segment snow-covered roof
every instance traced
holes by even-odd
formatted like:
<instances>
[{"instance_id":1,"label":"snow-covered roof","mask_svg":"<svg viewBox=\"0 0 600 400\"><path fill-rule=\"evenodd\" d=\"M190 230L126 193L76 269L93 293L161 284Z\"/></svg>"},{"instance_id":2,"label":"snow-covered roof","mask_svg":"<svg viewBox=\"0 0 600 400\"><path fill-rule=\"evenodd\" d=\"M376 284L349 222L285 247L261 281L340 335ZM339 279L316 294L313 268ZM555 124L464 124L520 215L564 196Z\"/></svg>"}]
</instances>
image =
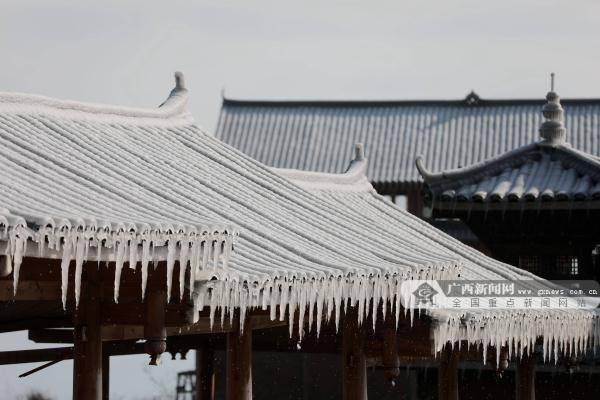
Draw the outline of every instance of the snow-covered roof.
<instances>
[{"instance_id":1,"label":"snow-covered roof","mask_svg":"<svg viewBox=\"0 0 600 400\"><path fill-rule=\"evenodd\" d=\"M397 206L372 190L365 190L364 183L367 162L362 153L362 145L357 145L356 155L346 174L335 175L329 174L280 169L275 170L300 186L307 188L332 207L362 216L379 229L379 235L386 237L401 246L405 238L413 235L420 240L427 240L439 251L448 252L461 260L462 269L458 280L473 281L517 281L531 289L550 288L553 284L529 272L491 258L435 228L428 223ZM559 352L576 354L592 346L597 346L600 340L600 315L596 310L578 309L560 310L557 306L557 299L551 299L553 309L498 309L494 310L460 309L436 309L426 310L435 321L433 336L435 350L440 351L444 345L465 341L472 345L483 345L484 357L488 346L509 346L512 355L519 355L532 349L538 338L543 337L544 358L556 358ZM341 180L347 183L343 186L338 185ZM394 313L401 312L398 306Z\"/></svg>"},{"instance_id":2,"label":"snow-covered roof","mask_svg":"<svg viewBox=\"0 0 600 400\"><path fill-rule=\"evenodd\" d=\"M183 192L192 190L169 165L177 163L173 155L158 151L160 141L174 142L173 132L188 129L193 121L186 109L187 94L181 74L177 74L175 87L166 101L158 108L151 110L98 105L52 99L40 96L0 92L0 187L3 195L0 204L0 222L4 251L13 262L16 292L23 256L63 258L63 303L66 299L69 261L76 259L76 296L77 300L83 260L116 260L115 301L118 297L119 275L124 262L141 262L144 279L150 260L168 260L168 270L172 271L175 260L185 258L189 248L197 253L215 248L223 255L215 254L225 264L238 231L234 224L219 216L196 211ZM208 260L192 259L194 265L208 268ZM171 276L169 272L168 283L170 288Z\"/></svg>"},{"instance_id":3,"label":"snow-covered roof","mask_svg":"<svg viewBox=\"0 0 600 400\"><path fill-rule=\"evenodd\" d=\"M84 261L105 257L117 261L117 273L127 261L132 267L141 262L143 271L151 257L167 259L169 285L176 259L184 265L192 265L191 282L216 278L195 293L197 307L210 304L213 314L218 305L224 313L240 306L243 316L247 307L270 307L274 314L277 304L284 315L288 306L293 312L315 304L319 314L327 303L331 311L339 309L343 296L364 303L377 296L373 289L391 291L405 279L453 277L461 270L461 260L454 253L436 247L435 242L410 235L403 239L401 247L393 238L379 236L379 227L371 225L370 220L349 210L340 210L275 173L260 163L221 142L195 125L185 108L187 93L178 75L177 85L165 103L155 111L92 105L54 100L36 96L0 94L0 186L5 195L1 204L8 240L5 249L15 261L15 289L22 255L62 258L65 297L69 262L75 258L78 278ZM184 280L185 268L181 268L180 285ZM235 239L235 253L229 257Z\"/></svg>"},{"instance_id":4,"label":"snow-covered roof","mask_svg":"<svg viewBox=\"0 0 600 400\"><path fill-rule=\"evenodd\" d=\"M460 100L392 101L268 101L223 99L216 134L218 138L269 166L335 173L343 172L351 153L351 146L362 141L371 160L367 174L369 180L381 187L413 185L421 182L422 178L414 166L416 156L422 154L433 171L442 171L476 163L530 143L537 137L536 129L541 122L540 108L544 100L504 99L500 100L484 99L472 93ZM562 102L569 112L565 122L573 148L600 157L600 99L591 99L567 99Z\"/></svg>"},{"instance_id":5,"label":"snow-covered roof","mask_svg":"<svg viewBox=\"0 0 600 400\"><path fill-rule=\"evenodd\" d=\"M568 132L563 124L563 112L558 95L551 91L547 96L547 102L542 111L546 119L540 126L540 140L476 164L462 168L435 173L428 171L422 158L417 157L416 165L426 184L426 198L438 206L449 204L451 208L457 203L486 203L485 208L504 207L513 202L520 210L526 202L539 209L540 203L549 204L553 202L552 207L573 208L573 202L600 200L600 158L574 149L567 140Z\"/></svg>"},{"instance_id":6,"label":"snow-covered roof","mask_svg":"<svg viewBox=\"0 0 600 400\"><path fill-rule=\"evenodd\" d=\"M213 319L217 310L233 318L233 308L239 308L242 319L249 308L269 309L273 318L290 318L298 311L301 328L306 317L319 330L322 319L339 319L341 307L350 303L359 306L359 319L364 320L370 307L393 304L397 314L400 310L399 287L408 279L468 279L529 276L525 272L483 256L378 196L366 183L364 173L366 162L360 150L348 174L337 176L275 171L225 144L193 124L185 108L186 92L180 78L169 99L156 111L118 108L59 101L35 96L0 94L0 187L4 195L0 205L4 218L5 250L15 262L15 284L22 255L62 258L64 278L73 258L80 273L84 260L115 259L118 273L126 261L133 267L140 263L143 273L151 257L167 260L168 283L176 260L180 261L180 285L190 265L190 281L197 310L207 306ZM442 341L462 334L454 314L437 319L447 321ZM582 330L566 330L565 337L574 338L591 334ZM533 336L520 330L519 344ZM560 321L572 321L569 313ZM532 318L526 317L524 324L532 324Z\"/></svg>"}]
</instances>

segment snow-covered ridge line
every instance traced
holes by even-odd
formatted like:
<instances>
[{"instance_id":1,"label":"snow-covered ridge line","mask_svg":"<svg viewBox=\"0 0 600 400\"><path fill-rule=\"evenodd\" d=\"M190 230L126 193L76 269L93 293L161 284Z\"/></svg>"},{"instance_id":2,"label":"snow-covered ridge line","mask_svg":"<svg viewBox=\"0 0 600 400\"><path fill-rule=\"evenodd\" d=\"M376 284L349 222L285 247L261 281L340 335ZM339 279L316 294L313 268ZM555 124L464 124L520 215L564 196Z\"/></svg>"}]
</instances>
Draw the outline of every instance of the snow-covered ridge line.
<instances>
[{"instance_id":1,"label":"snow-covered ridge line","mask_svg":"<svg viewBox=\"0 0 600 400\"><path fill-rule=\"evenodd\" d=\"M201 226L161 224L114 224L80 220L74 222L63 218L57 224L50 218L42 225L28 226L26 219L12 215L0 215L0 241L5 241L4 252L8 265L6 271L13 273L14 293L18 291L19 273L24 257L53 258L61 258L62 300L64 306L66 305L69 269L71 261L75 260L75 301L79 303L83 263L87 261L115 261L114 301L118 302L121 272L125 262L134 269L140 264L142 275L142 298L145 293L149 264L163 261L167 261L167 291L170 299L174 266L177 260L180 265L180 296L183 296L185 273L189 263L190 268L189 286L193 287L196 277L205 276L205 272L217 274L228 270L228 263L232 253L234 244L239 233L236 227L228 226ZM36 251L32 251L31 247L36 247Z\"/></svg>"},{"instance_id":2,"label":"snow-covered ridge line","mask_svg":"<svg viewBox=\"0 0 600 400\"><path fill-rule=\"evenodd\" d=\"M364 155L364 149L361 143L355 144L355 153L354 158L345 172L340 174L298 170L292 169L270 168L276 173L292 181L304 189L313 192L317 192L321 191L326 192L351 192L355 193L366 192L375 192L366 175L368 161Z\"/></svg>"},{"instance_id":3,"label":"snow-covered ridge line","mask_svg":"<svg viewBox=\"0 0 600 400\"><path fill-rule=\"evenodd\" d=\"M187 110L188 92L184 85L183 76L180 72L175 73L176 85L165 102L156 108L141 108L117 106L56 99L39 95L0 92L0 113L24 114L33 115L38 114L75 120L90 120L100 122L143 125L150 124L156 126L179 126L193 124L193 118Z\"/></svg>"},{"instance_id":4,"label":"snow-covered ridge line","mask_svg":"<svg viewBox=\"0 0 600 400\"><path fill-rule=\"evenodd\" d=\"M338 330L342 306L345 313L349 305L357 307L359 324L366 323L370 312L373 329L376 325L379 307L381 304L384 318L388 312L394 314L397 326L402 309L400 287L404 281L419 279L456 279L462 268L461 264L450 264L400 270L396 273L383 276L368 276L357 274L349 274L345 276L326 276L321 278L303 279L276 278L262 283L253 283L234 278L197 282L194 292L194 323L198 320L200 311L208 306L210 313L210 323L211 329L215 322L215 315L219 312L221 326L227 315L232 321L235 308L240 310L240 325L242 330L247 311L254 309L269 310L271 319L283 321L288 318L291 338L293 331L296 312L298 315L298 337L301 341L303 336L315 329L318 338L323 321L328 322L333 319ZM309 323L305 332L305 321Z\"/></svg>"},{"instance_id":5,"label":"snow-covered ridge line","mask_svg":"<svg viewBox=\"0 0 600 400\"><path fill-rule=\"evenodd\" d=\"M538 339L542 338L543 357L545 361L552 359L557 363L559 354L570 357L580 355L591 349L595 349L600 343L600 313L596 310L543 310L521 309L501 309L493 311L467 312L459 310L455 311L446 311L442 314L435 314L436 322L433 333L435 351L440 351L446 346L461 346L461 342L466 342L468 346L482 347L485 364L488 345L499 349L505 346L508 350L508 359L519 358L532 351ZM500 362L500 351L496 351L496 364Z\"/></svg>"}]
</instances>

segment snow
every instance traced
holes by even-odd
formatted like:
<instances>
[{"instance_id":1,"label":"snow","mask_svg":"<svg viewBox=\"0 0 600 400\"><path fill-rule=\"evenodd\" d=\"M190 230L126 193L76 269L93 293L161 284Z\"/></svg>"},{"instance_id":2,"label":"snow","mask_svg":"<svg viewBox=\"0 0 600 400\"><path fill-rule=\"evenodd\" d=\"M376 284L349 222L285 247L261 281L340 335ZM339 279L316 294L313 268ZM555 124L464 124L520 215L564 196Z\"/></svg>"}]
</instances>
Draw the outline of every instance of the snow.
<instances>
[{"instance_id":1,"label":"snow","mask_svg":"<svg viewBox=\"0 0 600 400\"><path fill-rule=\"evenodd\" d=\"M174 262L178 260L183 267L180 272L184 277L188 264L195 270L215 269L215 261L199 263L200 254L196 252L195 258L190 260L188 256L190 247L199 248L201 243L208 242L219 248L224 247L229 250L222 254L227 255L233 245L237 231L231 227L220 232L213 227L209 230L218 234L207 234L208 230L188 227L175 234L158 226L144 225L140 228L130 223L128 231L116 230L108 223L99 224L95 221L84 222L81 218L76 224L62 218L61 225L53 226L47 223L44 227L31 228L27 226L26 218L8 214L0 215L0 224L2 228L0 240L5 240L11 245L5 246L4 253L13 270L14 290L17 293L20 267L25 256L61 258L61 284L63 307L66 303L67 297L69 269L71 262L75 260L75 299L78 306L81 290L81 275L86 261L115 261L114 301L118 302L121 271L126 262L133 269L139 264L142 271L142 298L145 293L149 263L166 260L168 265L167 272L168 291L170 295ZM167 246L166 257L158 250ZM98 248L97 252L89 252L89 247ZM215 257L218 263L227 257ZM108 250L103 258L101 248ZM34 252L31 247L38 247Z\"/></svg>"},{"instance_id":2,"label":"snow","mask_svg":"<svg viewBox=\"0 0 600 400\"><path fill-rule=\"evenodd\" d=\"M576 309L573 299L569 299L568 310L558 308L558 298L551 300L551 310L519 309L473 310L420 310L431 316L435 322L433 328L434 350L439 353L445 346L461 346L462 342L469 346L477 346L483 349L485 364L488 346L499 348L505 345L509 350L509 357L520 357L530 351L539 338L543 338L542 344L544 359L557 361L559 354L577 355L597 346L600 341L600 313L595 310ZM431 239L430 245L438 250L447 249L460 259L461 266L459 280L499 280L518 281L535 289L552 287L551 283L528 272L490 258L438 230L425 222L387 201L373 191L364 190L360 175L366 171L366 161L361 157L353 161L347 172L326 186L331 174L275 169L277 173L290 179L295 183L310 190L332 206L341 209L345 208L369 219L371 224L380 228L382 234L395 236L404 247L408 245L401 237L414 236ZM377 307L382 306L383 312L393 312L397 322L401 311L399 288L384 280L365 285L373 292L358 296L342 296L334 301L359 305L359 320L367 313L363 302L371 300L371 314L374 327ZM410 312L412 321L415 308L403 312ZM337 322L339 309L335 316Z\"/></svg>"},{"instance_id":3,"label":"snow","mask_svg":"<svg viewBox=\"0 0 600 400\"><path fill-rule=\"evenodd\" d=\"M399 289L403 281L414 279L540 279L487 257L439 231L377 195L364 176L366 161L360 150L347 173L340 176L272 170L224 144L194 125L185 109L187 94L181 78L169 98L158 110L142 110L59 101L36 96L0 94L0 189L4 195L0 217L0 251L9 256L14 273L16 291L23 257L61 258L63 303L68 292L68 270L74 260L76 273L76 301L80 294L80 273L94 261L115 262L114 301L118 301L121 268L141 267L143 297L149 269L157 261L166 261L169 298L177 261L191 270L189 283L195 311L209 307L211 326L238 311L242 328L249 309L270 309L271 319L292 320L297 313L301 324L289 328L298 330L300 338L305 334L304 321L308 322L308 332L320 332L323 319L339 325L342 307L357 306L360 324L376 323L377 314L373 312L381 303L398 320L401 311ZM475 318L467 331L462 316L441 315L437 343L456 342L468 331L470 343L515 341L523 346L540 333L527 318L513 330L503 330L495 337L487 318ZM564 343L580 340L584 346L592 343L585 327L598 330L595 315L565 313L563 330L555 334ZM570 330L568 323L581 320L581 328ZM519 315L505 315L506 321L518 321ZM472 333L482 329L481 337Z\"/></svg>"}]
</instances>

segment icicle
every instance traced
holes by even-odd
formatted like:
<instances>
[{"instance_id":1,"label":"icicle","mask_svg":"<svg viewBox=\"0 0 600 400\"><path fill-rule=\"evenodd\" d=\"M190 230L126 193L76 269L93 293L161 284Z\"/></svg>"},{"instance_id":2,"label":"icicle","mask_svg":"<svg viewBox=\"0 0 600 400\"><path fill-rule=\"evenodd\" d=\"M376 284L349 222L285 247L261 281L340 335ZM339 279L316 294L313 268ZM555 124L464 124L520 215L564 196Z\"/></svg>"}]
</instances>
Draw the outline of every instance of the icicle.
<instances>
[{"instance_id":1,"label":"icicle","mask_svg":"<svg viewBox=\"0 0 600 400\"><path fill-rule=\"evenodd\" d=\"M63 309L66 309L66 305L68 286L68 281L69 267L71 259L71 251L72 245L70 240L65 237L65 241L63 246L63 250L61 264L61 295L62 299Z\"/></svg>"},{"instance_id":2,"label":"icicle","mask_svg":"<svg viewBox=\"0 0 600 400\"><path fill-rule=\"evenodd\" d=\"M299 290L296 285L293 285L293 282L289 282L291 294L290 299L288 303L289 311L289 316L290 326L293 326L293 324L295 320L295 315L296 309L298 305L298 290ZM292 336L292 332L290 329L290 339Z\"/></svg>"},{"instance_id":3,"label":"icicle","mask_svg":"<svg viewBox=\"0 0 600 400\"><path fill-rule=\"evenodd\" d=\"M239 322L240 330L240 334L243 334L245 327L245 323L247 308L248 291L243 291L240 294L241 299L240 300L240 324Z\"/></svg>"},{"instance_id":4,"label":"icicle","mask_svg":"<svg viewBox=\"0 0 600 400\"><path fill-rule=\"evenodd\" d=\"M340 319L341 315L342 297L343 290L341 286L344 284L342 280L332 281L336 287L334 291L335 292L334 296L335 312L335 319L336 333L340 332L339 331Z\"/></svg>"},{"instance_id":5,"label":"icicle","mask_svg":"<svg viewBox=\"0 0 600 400\"><path fill-rule=\"evenodd\" d=\"M222 262L222 267L224 271L228 271L228 267L230 256L231 258L232 243L232 239L228 237L226 237L222 243L223 247Z\"/></svg>"},{"instance_id":6,"label":"icicle","mask_svg":"<svg viewBox=\"0 0 600 400\"><path fill-rule=\"evenodd\" d=\"M125 245L123 241L119 241L116 245L117 249L116 250L115 267L114 290L114 303L118 303L119 294L120 286L120 281L124 260Z\"/></svg>"},{"instance_id":7,"label":"icicle","mask_svg":"<svg viewBox=\"0 0 600 400\"><path fill-rule=\"evenodd\" d=\"M148 270L150 258L150 242L149 238L142 241L142 253L141 270L142 280L141 284L142 296L143 301L145 297L145 293L147 285L148 274Z\"/></svg>"},{"instance_id":8,"label":"icicle","mask_svg":"<svg viewBox=\"0 0 600 400\"><path fill-rule=\"evenodd\" d=\"M98 241L97 250L97 256L96 254L98 264L100 264L102 257L102 246L103 248L102 240L99 239Z\"/></svg>"},{"instance_id":9,"label":"icicle","mask_svg":"<svg viewBox=\"0 0 600 400\"><path fill-rule=\"evenodd\" d=\"M288 304L289 288L288 282L286 281L285 281L281 283L281 291L280 302L279 306L280 314L279 320L284 322L285 318L286 308ZM290 321L291 324L293 324L293 321ZM291 314L291 309L290 312Z\"/></svg>"},{"instance_id":10,"label":"icicle","mask_svg":"<svg viewBox=\"0 0 600 400\"><path fill-rule=\"evenodd\" d=\"M185 273L187 268L189 247L189 241L185 238L181 240L180 245L179 270L179 280L180 302L183 298L185 287ZM190 291L193 289L190 287Z\"/></svg>"},{"instance_id":11,"label":"icicle","mask_svg":"<svg viewBox=\"0 0 600 400\"><path fill-rule=\"evenodd\" d=\"M190 271L189 280L190 294L190 298L192 298L193 294L194 283L196 280L196 275L198 271L199 267L199 252L200 248L199 245L199 241L197 239L193 241L190 260Z\"/></svg>"},{"instance_id":12,"label":"icicle","mask_svg":"<svg viewBox=\"0 0 600 400\"><path fill-rule=\"evenodd\" d=\"M18 226L14 228L12 233L10 242L11 246L9 253L10 254L7 258L12 256L13 270L13 294L16 295L18 286L20 269L22 262L23 256L26 250L26 244L28 237L24 227Z\"/></svg>"},{"instance_id":13,"label":"icicle","mask_svg":"<svg viewBox=\"0 0 600 400\"><path fill-rule=\"evenodd\" d=\"M137 265L138 249L138 241L139 240L134 237L133 236L130 240L129 245L129 268L135 270Z\"/></svg>"},{"instance_id":14,"label":"icicle","mask_svg":"<svg viewBox=\"0 0 600 400\"><path fill-rule=\"evenodd\" d=\"M308 296L304 293L304 298L305 306L308 305L308 321L309 325L308 332L312 331L313 320L314 316L314 311L316 300L316 282L317 281L313 280L307 289L309 290ZM301 308L302 310L302 305Z\"/></svg>"},{"instance_id":15,"label":"icicle","mask_svg":"<svg viewBox=\"0 0 600 400\"><path fill-rule=\"evenodd\" d=\"M281 288L281 284L279 282L275 281L274 281L272 286L271 287L270 301L269 305L270 317L271 321L273 321L277 318L276 311L277 299Z\"/></svg>"},{"instance_id":16,"label":"icicle","mask_svg":"<svg viewBox=\"0 0 600 400\"><path fill-rule=\"evenodd\" d=\"M317 307L317 316L316 327L317 339L320 335L321 325L323 317L323 305L325 294L324 292L326 287L326 283L320 280L317 284L317 289L318 295L316 307Z\"/></svg>"},{"instance_id":17,"label":"icicle","mask_svg":"<svg viewBox=\"0 0 600 400\"><path fill-rule=\"evenodd\" d=\"M167 304L170 300L171 296L172 285L173 273L175 261L176 241L172 239L168 241L167 250Z\"/></svg>"},{"instance_id":18,"label":"icicle","mask_svg":"<svg viewBox=\"0 0 600 400\"><path fill-rule=\"evenodd\" d=\"M76 256L75 261L76 259L75 280L75 292L76 308L78 307L80 298L81 282L82 268L84 260L85 243L83 239L82 235L77 235L75 241L76 239Z\"/></svg>"},{"instance_id":19,"label":"icicle","mask_svg":"<svg viewBox=\"0 0 600 400\"><path fill-rule=\"evenodd\" d=\"M219 235L215 235L218 239L213 241L213 269L216 270L218 269L219 255L220 257L221 247L221 242L219 239Z\"/></svg>"},{"instance_id":20,"label":"icicle","mask_svg":"<svg viewBox=\"0 0 600 400\"><path fill-rule=\"evenodd\" d=\"M298 286L300 293L299 305L298 310L299 314L298 335L300 341L303 336L304 324L304 320L306 312L306 294L308 282L301 282ZM309 313L312 314L312 312Z\"/></svg>"},{"instance_id":21,"label":"icicle","mask_svg":"<svg viewBox=\"0 0 600 400\"><path fill-rule=\"evenodd\" d=\"M209 313L210 325L210 329L212 330L214 326L214 320L216 309L216 296L215 289L214 286L210 292L210 306Z\"/></svg>"}]
</instances>

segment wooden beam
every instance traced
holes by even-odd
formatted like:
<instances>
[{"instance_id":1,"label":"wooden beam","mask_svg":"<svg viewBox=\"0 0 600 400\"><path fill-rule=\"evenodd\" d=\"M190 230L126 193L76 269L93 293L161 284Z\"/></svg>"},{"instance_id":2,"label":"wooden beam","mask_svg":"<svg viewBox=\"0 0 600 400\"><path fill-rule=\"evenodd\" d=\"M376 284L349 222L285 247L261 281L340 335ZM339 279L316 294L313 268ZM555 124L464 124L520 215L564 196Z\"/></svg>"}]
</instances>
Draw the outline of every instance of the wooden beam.
<instances>
[{"instance_id":1,"label":"wooden beam","mask_svg":"<svg viewBox=\"0 0 600 400\"><path fill-rule=\"evenodd\" d=\"M231 332L233 328L230 324L228 317L222 326L218 321L211 327L209 317L202 317L198 322L177 327L166 327L168 337L178 336L205 334L215 334ZM144 339L144 327L141 325L122 325L113 324L102 326L102 342L141 339ZM37 343L73 343L73 329L51 329L39 328L29 330L28 335L29 339ZM257 315L252 317L248 323L249 328L255 330L269 329L278 327L287 326L287 321L271 321L269 315Z\"/></svg>"},{"instance_id":2,"label":"wooden beam","mask_svg":"<svg viewBox=\"0 0 600 400\"><path fill-rule=\"evenodd\" d=\"M208 346L204 346L196 349L196 359L195 400L214 400L215 390L215 381L214 358L213 350Z\"/></svg>"},{"instance_id":3,"label":"wooden beam","mask_svg":"<svg viewBox=\"0 0 600 400\"><path fill-rule=\"evenodd\" d=\"M73 384L73 400L102 400L102 362L103 354L102 350L100 300L101 284L96 263L87 263L84 267L85 275L85 286L82 291L82 297L84 302L76 313L74 351Z\"/></svg>"},{"instance_id":4,"label":"wooden beam","mask_svg":"<svg viewBox=\"0 0 600 400\"><path fill-rule=\"evenodd\" d=\"M451 349L448 344L445 349L441 351L439 355L440 359L438 370L438 400L458 400L458 372L459 352Z\"/></svg>"},{"instance_id":5,"label":"wooden beam","mask_svg":"<svg viewBox=\"0 0 600 400\"><path fill-rule=\"evenodd\" d=\"M40 329L30 329L28 332L28 339L36 343L44 343L67 344L72 344L74 341L74 333L73 329L49 329L44 328Z\"/></svg>"},{"instance_id":6,"label":"wooden beam","mask_svg":"<svg viewBox=\"0 0 600 400\"><path fill-rule=\"evenodd\" d=\"M12 279L2 279L0 282L0 301L6 302L11 301L60 301L61 297L61 284L57 281L20 281L18 284L18 289L16 295L14 295L14 288Z\"/></svg>"},{"instance_id":7,"label":"wooden beam","mask_svg":"<svg viewBox=\"0 0 600 400\"><path fill-rule=\"evenodd\" d=\"M17 364L27 363L46 362L53 361L57 359L71 359L73 356L73 347L63 347L59 348L38 349L30 350L4 351L0 352L0 365Z\"/></svg>"},{"instance_id":8,"label":"wooden beam","mask_svg":"<svg viewBox=\"0 0 600 400\"><path fill-rule=\"evenodd\" d=\"M364 327L359 326L357 312L354 307L348 307L348 312L344 315L342 333L342 396L343 400L367 400L367 386L366 369L365 340Z\"/></svg>"},{"instance_id":9,"label":"wooden beam","mask_svg":"<svg viewBox=\"0 0 600 400\"><path fill-rule=\"evenodd\" d=\"M73 359L74 347L70 346L64 347L41 349L27 350L6 351L0 352L0 365L18 364L29 363L46 362L53 361L57 359L65 359L63 360ZM112 356L137 354L141 354L145 352L143 343L127 342L111 343L109 342L104 344L104 349Z\"/></svg>"},{"instance_id":10,"label":"wooden beam","mask_svg":"<svg viewBox=\"0 0 600 400\"><path fill-rule=\"evenodd\" d=\"M226 389L226 400L252 400L252 372L251 368L252 360L252 329L247 329L241 330L239 324L239 315L234 316L234 328L231 332L227 333L227 342Z\"/></svg>"},{"instance_id":11,"label":"wooden beam","mask_svg":"<svg viewBox=\"0 0 600 400\"><path fill-rule=\"evenodd\" d=\"M535 400L535 354L530 354L526 356L525 355L517 362L516 379L516 400Z\"/></svg>"},{"instance_id":12,"label":"wooden beam","mask_svg":"<svg viewBox=\"0 0 600 400\"><path fill-rule=\"evenodd\" d=\"M0 323L0 333L33 329L51 328L72 327L72 319L62 318L38 318L24 319L16 321L4 322Z\"/></svg>"}]
</instances>

